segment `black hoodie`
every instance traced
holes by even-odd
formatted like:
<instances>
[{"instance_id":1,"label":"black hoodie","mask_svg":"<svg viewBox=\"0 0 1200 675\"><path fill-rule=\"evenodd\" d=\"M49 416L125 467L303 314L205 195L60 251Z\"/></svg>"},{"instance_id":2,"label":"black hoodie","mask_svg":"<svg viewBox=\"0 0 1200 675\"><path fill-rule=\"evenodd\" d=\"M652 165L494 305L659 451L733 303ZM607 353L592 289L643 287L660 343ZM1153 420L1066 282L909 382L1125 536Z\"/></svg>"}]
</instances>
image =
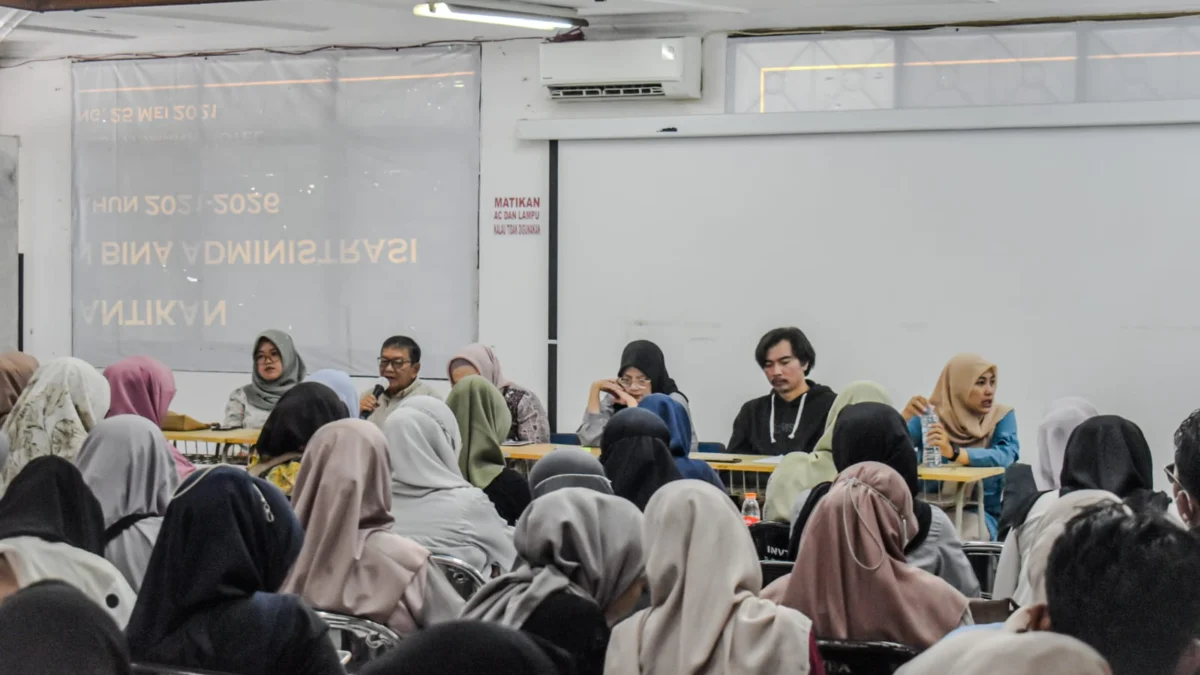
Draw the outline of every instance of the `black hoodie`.
<instances>
[{"instance_id":1,"label":"black hoodie","mask_svg":"<svg viewBox=\"0 0 1200 675\"><path fill-rule=\"evenodd\" d=\"M728 453L739 454L780 455L796 451L811 452L824 432L828 414L837 394L828 387L808 380L809 390L806 394L790 402L786 401L773 392L765 396L748 401L742 407L733 425L733 431L728 448ZM802 400L803 411L794 439L789 439ZM770 424L772 399L775 407L775 424L774 443L772 443Z\"/></svg>"}]
</instances>

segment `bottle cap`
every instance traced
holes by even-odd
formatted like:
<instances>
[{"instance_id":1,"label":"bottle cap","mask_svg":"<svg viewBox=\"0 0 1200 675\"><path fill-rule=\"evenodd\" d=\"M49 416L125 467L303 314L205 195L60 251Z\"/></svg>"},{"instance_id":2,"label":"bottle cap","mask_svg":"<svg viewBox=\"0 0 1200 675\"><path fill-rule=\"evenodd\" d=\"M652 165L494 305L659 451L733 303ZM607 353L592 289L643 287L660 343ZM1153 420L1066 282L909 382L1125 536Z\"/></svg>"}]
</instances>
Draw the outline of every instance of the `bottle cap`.
<instances>
[{"instance_id":1,"label":"bottle cap","mask_svg":"<svg viewBox=\"0 0 1200 675\"><path fill-rule=\"evenodd\" d=\"M749 492L745 493L745 499L751 500L752 499L757 499L757 494L753 492Z\"/></svg>"}]
</instances>

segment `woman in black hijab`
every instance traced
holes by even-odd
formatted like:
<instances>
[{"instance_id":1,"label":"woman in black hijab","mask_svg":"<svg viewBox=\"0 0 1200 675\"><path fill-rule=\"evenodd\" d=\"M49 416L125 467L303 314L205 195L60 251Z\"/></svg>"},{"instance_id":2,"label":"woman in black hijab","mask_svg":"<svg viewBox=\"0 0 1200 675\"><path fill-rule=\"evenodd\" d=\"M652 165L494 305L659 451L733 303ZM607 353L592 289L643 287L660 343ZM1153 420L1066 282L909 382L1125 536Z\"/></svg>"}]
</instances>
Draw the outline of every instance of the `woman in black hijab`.
<instances>
[{"instance_id":1,"label":"woman in black hijab","mask_svg":"<svg viewBox=\"0 0 1200 675\"><path fill-rule=\"evenodd\" d=\"M869 461L883 463L893 469L904 479L912 494L916 523L905 523L909 539L904 551L908 564L940 577L969 597L979 597L980 587L951 519L940 509L920 499L917 456L903 417L894 409L884 404L868 402L851 405L842 410L835 424L832 442L832 452L835 466L839 473L856 464ZM795 560L804 527L816 506L829 490L832 483L823 483L812 489L793 527L789 555Z\"/></svg>"},{"instance_id":2,"label":"woman in black hijab","mask_svg":"<svg viewBox=\"0 0 1200 675\"><path fill-rule=\"evenodd\" d=\"M628 343L622 354L617 378L599 380L593 383L582 423L577 432L583 446L594 446L600 442L606 425L615 414L626 408L637 407L639 401L652 394L666 394L685 408L690 419L689 401L668 373L663 352L655 343L645 340L640 340ZM698 441L693 423L691 451L697 451Z\"/></svg>"},{"instance_id":3,"label":"woman in black hijab","mask_svg":"<svg viewBox=\"0 0 1200 675\"><path fill-rule=\"evenodd\" d=\"M193 668L248 675L289 674L312 675L344 672L325 625L299 597L277 593L302 547L304 533L285 496L276 487L235 467L217 466L196 472L180 487L168 509L145 576L134 612L126 632L135 662Z\"/></svg>"},{"instance_id":4,"label":"woman in black hijab","mask_svg":"<svg viewBox=\"0 0 1200 675\"><path fill-rule=\"evenodd\" d=\"M24 536L36 537L45 541L63 543L103 557L105 547L103 510L99 502L84 481L81 473L72 463L58 456L46 455L31 460L12 481L0 502L0 540Z\"/></svg>"},{"instance_id":5,"label":"woman in black hijab","mask_svg":"<svg viewBox=\"0 0 1200 675\"><path fill-rule=\"evenodd\" d=\"M347 407L330 387L316 382L305 382L295 386L281 397L265 423L256 446L256 454L251 460L250 475L268 480L290 496L298 473L304 448L317 430L328 423L350 417Z\"/></svg>"},{"instance_id":6,"label":"woman in black hijab","mask_svg":"<svg viewBox=\"0 0 1200 675\"><path fill-rule=\"evenodd\" d=\"M606 426L601 443L600 461L616 495L626 498L643 510L653 494L666 483L682 478L669 449L670 431L664 422L655 414L639 408L629 408L616 414Z\"/></svg>"},{"instance_id":7,"label":"woman in black hijab","mask_svg":"<svg viewBox=\"0 0 1200 675\"><path fill-rule=\"evenodd\" d=\"M457 621L438 625L422 631L407 639L399 647L363 668L363 675L403 675L433 673L441 675L574 675L576 671L569 655L532 635L495 624L473 621Z\"/></svg>"},{"instance_id":8,"label":"woman in black hijab","mask_svg":"<svg viewBox=\"0 0 1200 675\"><path fill-rule=\"evenodd\" d=\"M10 595L0 607L0 673L28 673L90 675L127 675L132 671L125 638L112 618L101 608L73 586L60 581L42 581Z\"/></svg>"}]
</instances>

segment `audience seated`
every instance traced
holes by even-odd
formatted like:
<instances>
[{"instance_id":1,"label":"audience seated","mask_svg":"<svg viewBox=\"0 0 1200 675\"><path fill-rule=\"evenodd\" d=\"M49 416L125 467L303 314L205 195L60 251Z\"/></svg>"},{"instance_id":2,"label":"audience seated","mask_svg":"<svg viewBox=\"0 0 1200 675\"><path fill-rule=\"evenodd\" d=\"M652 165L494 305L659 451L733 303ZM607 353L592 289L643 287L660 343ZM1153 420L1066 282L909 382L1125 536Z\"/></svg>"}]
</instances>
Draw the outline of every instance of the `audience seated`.
<instances>
[{"instance_id":1,"label":"audience seated","mask_svg":"<svg viewBox=\"0 0 1200 675\"><path fill-rule=\"evenodd\" d=\"M359 405L360 414L367 414L367 420L381 427L390 415L408 398L418 396L427 396L440 399L439 393L419 378L421 366L421 348L414 340L406 336L392 336L383 343L378 361L380 376L389 383L377 400L371 389L362 394Z\"/></svg>"},{"instance_id":2,"label":"audience seated","mask_svg":"<svg viewBox=\"0 0 1200 675\"><path fill-rule=\"evenodd\" d=\"M505 377L499 361L492 349L486 345L475 343L464 348L452 358L448 365L448 373L452 386L469 375L480 375L501 392L511 415L512 423L504 442L512 445L549 443L550 431L548 415L541 401L534 392L514 383Z\"/></svg>"},{"instance_id":3,"label":"audience seated","mask_svg":"<svg viewBox=\"0 0 1200 675\"><path fill-rule=\"evenodd\" d=\"M382 431L368 422L355 419L332 422L322 427L309 442L291 499L297 516L305 531L305 541L297 560L280 591L299 595L313 607L335 613L366 618L389 627L404 637L432 624L457 618L464 602L447 579L431 562L429 549L393 532L391 481L387 443Z\"/></svg>"},{"instance_id":4,"label":"audience seated","mask_svg":"<svg viewBox=\"0 0 1200 675\"><path fill-rule=\"evenodd\" d=\"M21 352L7 352L0 355L0 427L3 427L5 421L14 407L18 399L38 368L38 360L32 356Z\"/></svg>"},{"instance_id":5,"label":"audience seated","mask_svg":"<svg viewBox=\"0 0 1200 675\"><path fill-rule=\"evenodd\" d=\"M467 376L454 385L446 400L446 404L455 415L463 444L458 460L464 478L483 491L493 503L500 516L510 525L514 525L532 498L528 482L521 474L507 467L501 446L511 426L512 419L503 395L482 376Z\"/></svg>"},{"instance_id":6,"label":"audience seated","mask_svg":"<svg viewBox=\"0 0 1200 675\"><path fill-rule=\"evenodd\" d=\"M745 402L734 421L728 452L738 454L782 455L795 452L811 453L824 430L828 414L837 395L829 388L806 378L816 363L815 350L803 332L795 327L771 329L760 341L755 351L755 359L772 387L771 394Z\"/></svg>"},{"instance_id":7,"label":"audience seated","mask_svg":"<svg viewBox=\"0 0 1200 675\"><path fill-rule=\"evenodd\" d=\"M120 571L104 558L104 515L100 504L85 483L78 469L62 457L44 456L30 461L11 483L0 502L0 599L17 590L47 579L56 579L71 584L108 612L120 626L125 627L134 608L136 595Z\"/></svg>"},{"instance_id":8,"label":"audience seated","mask_svg":"<svg viewBox=\"0 0 1200 675\"><path fill-rule=\"evenodd\" d=\"M1038 428L1038 460L1035 480L1039 491L1057 490L1061 487L1060 478L1068 442L1074 430L1085 421L1099 415L1098 410L1088 401L1079 397L1065 397L1052 402L1046 415Z\"/></svg>"},{"instance_id":9,"label":"audience seated","mask_svg":"<svg viewBox=\"0 0 1200 675\"><path fill-rule=\"evenodd\" d=\"M136 415L145 418L160 429L167 416L170 405L176 394L175 378L171 370L155 359L143 356L124 358L105 369L103 375L110 385L111 401L107 416ZM180 480L184 479L197 468L172 445L168 444Z\"/></svg>"},{"instance_id":10,"label":"audience seated","mask_svg":"<svg viewBox=\"0 0 1200 675\"><path fill-rule=\"evenodd\" d=\"M264 424L248 468L250 475L266 479L281 489L286 496L291 494L308 443L317 430L329 423L349 417L349 412L335 392L325 385L313 382L297 384L281 397Z\"/></svg>"},{"instance_id":11,"label":"audience seated","mask_svg":"<svg viewBox=\"0 0 1200 675\"><path fill-rule=\"evenodd\" d=\"M611 418L623 409L637 407L642 399L654 393L670 396L686 409L690 419L690 411L688 399L680 390L670 375L665 364L665 356L657 344L646 340L638 340L628 344L623 351L616 379L605 379L594 382L590 390L587 408L577 434L582 445L593 447L600 443L606 426ZM693 437L691 443L691 451L697 451L699 442L695 435L693 426Z\"/></svg>"},{"instance_id":12,"label":"audience seated","mask_svg":"<svg viewBox=\"0 0 1200 675\"><path fill-rule=\"evenodd\" d=\"M796 564L784 597L784 604L811 616L818 639L865 641L891 641L921 649L931 646L959 625L972 623L967 598L943 580L906 563L904 550L919 530L910 487L896 471L879 462L861 462L843 471L814 511L804 531Z\"/></svg>"},{"instance_id":13,"label":"audience seated","mask_svg":"<svg viewBox=\"0 0 1200 675\"><path fill-rule=\"evenodd\" d=\"M89 431L107 415L110 403L110 386L103 376L87 363L79 359L64 357L43 364L36 372L14 406L0 431L8 437L11 445L9 456L0 474L0 492L34 458L49 455L59 456L69 462L74 460Z\"/></svg>"},{"instance_id":14,"label":"audience seated","mask_svg":"<svg viewBox=\"0 0 1200 675\"><path fill-rule=\"evenodd\" d=\"M223 427L232 428L258 429L263 427L270 413L283 395L305 378L307 371L303 360L295 349L291 336L282 331L273 329L262 332L255 340L253 351L253 367L250 384L235 389L231 394L226 406Z\"/></svg>"},{"instance_id":15,"label":"audience seated","mask_svg":"<svg viewBox=\"0 0 1200 675\"><path fill-rule=\"evenodd\" d=\"M1188 527L1194 529L1200 526L1200 409L1190 414L1179 426L1174 436L1174 463L1165 469L1171 483L1175 502L1180 517Z\"/></svg>"},{"instance_id":16,"label":"audience seated","mask_svg":"<svg viewBox=\"0 0 1200 675\"><path fill-rule=\"evenodd\" d=\"M645 508L646 573L653 604L617 625L610 640L604 672L616 675L665 673L698 675L736 673L824 673L811 633L812 622L804 614L757 597L762 585L761 572L747 527L726 494L701 481L679 480L661 488Z\"/></svg>"},{"instance_id":17,"label":"audience seated","mask_svg":"<svg viewBox=\"0 0 1200 675\"><path fill-rule=\"evenodd\" d=\"M161 430L147 419L133 415L121 415L101 421L89 434L75 460L83 479L101 505L104 521L104 556L120 570L135 592L139 590L169 503L180 481L168 444Z\"/></svg>"},{"instance_id":18,"label":"audience seated","mask_svg":"<svg viewBox=\"0 0 1200 675\"><path fill-rule=\"evenodd\" d=\"M659 417L648 411L635 408L629 408L616 413L606 426L601 443L600 460L610 481L615 495L627 499L643 510L656 491L669 482L683 479L669 449L670 431Z\"/></svg>"},{"instance_id":19,"label":"audience seated","mask_svg":"<svg viewBox=\"0 0 1200 675\"><path fill-rule=\"evenodd\" d=\"M532 635L494 624L475 621L458 621L437 626L421 632L361 671L365 675L414 675L419 674L458 675L575 675L576 671L569 655Z\"/></svg>"},{"instance_id":20,"label":"audience seated","mask_svg":"<svg viewBox=\"0 0 1200 675\"><path fill-rule=\"evenodd\" d=\"M997 366L976 354L958 354L949 361L942 372L929 400L922 396L914 396L903 411L916 451L921 454L927 442L938 447L945 463L970 466L1007 468L1019 458L1019 445L1015 412L1010 406L996 404ZM978 514L976 507L964 507L963 526L965 532L979 531L976 525L966 514L984 518L992 539L997 536L1004 480L1002 475L984 480L984 514ZM953 513L955 486L946 484L932 503ZM929 432L929 439L923 438L920 417L932 406L939 420Z\"/></svg>"},{"instance_id":21,"label":"audience seated","mask_svg":"<svg viewBox=\"0 0 1200 675\"><path fill-rule=\"evenodd\" d=\"M571 487L583 487L608 495L614 494L611 481L606 477L604 467L600 460L589 452L580 448L562 447L554 450L536 462L529 472L529 481L532 494L535 499L560 489Z\"/></svg>"},{"instance_id":22,"label":"audience seated","mask_svg":"<svg viewBox=\"0 0 1200 675\"><path fill-rule=\"evenodd\" d=\"M702 480L725 492L725 487L714 469L706 461L690 458L690 439L693 435L691 421L686 409L672 398L661 394L652 394L639 401L639 407L655 414L666 423L670 433L669 449L683 478Z\"/></svg>"},{"instance_id":23,"label":"audience seated","mask_svg":"<svg viewBox=\"0 0 1200 675\"><path fill-rule=\"evenodd\" d=\"M880 403L858 403L842 410L833 433L832 457L837 470L842 471L863 462L877 462L887 465L899 474L908 488L913 501L916 528L909 532L911 537L903 551L908 564L941 578L968 597L979 597L980 584L963 550L961 542L950 518L943 510L920 499L917 462L903 419L894 409ZM832 487L832 482L819 485L807 494L794 525L789 550L798 556L803 533L815 509Z\"/></svg>"},{"instance_id":24,"label":"audience seated","mask_svg":"<svg viewBox=\"0 0 1200 675\"><path fill-rule=\"evenodd\" d=\"M485 493L464 479L458 465L462 443L458 422L446 404L435 398L417 395L408 399L392 413L383 426L391 462L394 531L417 542L435 553L451 555L466 562L488 577L494 568L505 572L513 568L516 558L510 531Z\"/></svg>"},{"instance_id":25,"label":"audience seated","mask_svg":"<svg viewBox=\"0 0 1200 675\"><path fill-rule=\"evenodd\" d=\"M573 655L580 674L602 673L612 625L628 616L643 591L644 557L642 537L643 513L626 500L583 488L565 488L535 500L521 517L514 534L517 552L525 564L516 570L489 582L469 601L462 618L489 621L537 635Z\"/></svg>"},{"instance_id":26,"label":"audience seated","mask_svg":"<svg viewBox=\"0 0 1200 675\"><path fill-rule=\"evenodd\" d=\"M951 637L939 643L899 669L896 675L1039 675L1043 674L1066 675L1111 675L1111 671L1102 656L1085 643L1067 636L1050 633L1036 632L1015 634L1002 632L972 631Z\"/></svg>"},{"instance_id":27,"label":"audience seated","mask_svg":"<svg viewBox=\"0 0 1200 675\"><path fill-rule=\"evenodd\" d=\"M788 523L794 522L797 504L802 505L800 495L819 484L834 481L837 471L832 456L834 428L840 412L848 406L871 401L892 407L892 399L880 384L867 381L856 381L847 386L834 400L827 415L824 431L811 453L793 452L784 455L776 469L768 478L764 516L764 520Z\"/></svg>"},{"instance_id":28,"label":"audience seated","mask_svg":"<svg viewBox=\"0 0 1200 675\"><path fill-rule=\"evenodd\" d=\"M1170 502L1166 494L1153 492L1152 453L1142 432L1136 424L1119 416L1105 415L1091 418L1079 425L1072 433L1066 447L1060 477L1060 489L1035 495L1014 509L1014 526L1005 543L994 591L1001 597L1011 597L1020 605L1029 604L1031 591L1026 574L1020 573L1027 568L1029 555L1035 542L1040 520L1056 501L1074 492L1082 490L1105 491L1136 506L1165 511Z\"/></svg>"},{"instance_id":29,"label":"audience seated","mask_svg":"<svg viewBox=\"0 0 1200 675\"><path fill-rule=\"evenodd\" d=\"M321 675L342 672L340 659L328 635L328 627L298 597L277 592L302 549L304 533L283 493L267 481L252 477L238 467L218 466L199 470L183 483L170 505L149 564L138 601L126 631L133 659L138 662L250 675L284 673Z\"/></svg>"},{"instance_id":30,"label":"audience seated","mask_svg":"<svg viewBox=\"0 0 1200 675\"><path fill-rule=\"evenodd\" d=\"M112 618L93 601L75 588L64 582L51 580L32 584L10 596L0 606L0 672L51 675L129 675L131 668L129 653L125 637Z\"/></svg>"},{"instance_id":31,"label":"audience seated","mask_svg":"<svg viewBox=\"0 0 1200 675\"><path fill-rule=\"evenodd\" d=\"M309 375L304 381L319 383L329 387L346 406L348 417L359 418L359 396L352 379L346 372L334 369L322 369Z\"/></svg>"}]
</instances>

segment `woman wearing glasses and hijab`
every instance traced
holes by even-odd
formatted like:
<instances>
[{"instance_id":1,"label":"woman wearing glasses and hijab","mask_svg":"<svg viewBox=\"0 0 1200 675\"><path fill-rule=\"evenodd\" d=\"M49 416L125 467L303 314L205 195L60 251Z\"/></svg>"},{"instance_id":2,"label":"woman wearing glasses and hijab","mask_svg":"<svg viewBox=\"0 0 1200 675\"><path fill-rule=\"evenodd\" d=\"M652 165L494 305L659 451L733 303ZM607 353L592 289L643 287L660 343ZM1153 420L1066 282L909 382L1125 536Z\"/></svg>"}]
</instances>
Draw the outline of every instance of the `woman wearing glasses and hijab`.
<instances>
[{"instance_id":1,"label":"woman wearing glasses and hijab","mask_svg":"<svg viewBox=\"0 0 1200 675\"><path fill-rule=\"evenodd\" d=\"M266 330L256 338L253 356L254 367L250 384L235 389L231 394L226 406L223 427L232 428L261 429L279 400L293 387L306 378L306 368L304 362L295 349L291 336L281 330Z\"/></svg>"},{"instance_id":2,"label":"woman wearing glasses and hijab","mask_svg":"<svg viewBox=\"0 0 1200 675\"><path fill-rule=\"evenodd\" d=\"M622 354L617 378L598 380L592 384L583 420L577 432L581 445L594 447L599 445L608 421L618 412L624 409L636 407L643 398L652 394L665 394L684 407L690 420L689 402L668 373L663 352L655 343L645 340L638 340L628 344ZM698 439L693 426L690 452L698 451Z\"/></svg>"}]
</instances>

